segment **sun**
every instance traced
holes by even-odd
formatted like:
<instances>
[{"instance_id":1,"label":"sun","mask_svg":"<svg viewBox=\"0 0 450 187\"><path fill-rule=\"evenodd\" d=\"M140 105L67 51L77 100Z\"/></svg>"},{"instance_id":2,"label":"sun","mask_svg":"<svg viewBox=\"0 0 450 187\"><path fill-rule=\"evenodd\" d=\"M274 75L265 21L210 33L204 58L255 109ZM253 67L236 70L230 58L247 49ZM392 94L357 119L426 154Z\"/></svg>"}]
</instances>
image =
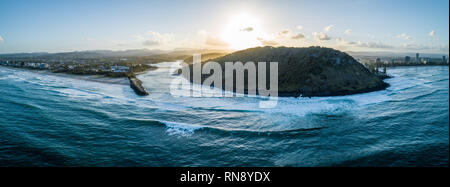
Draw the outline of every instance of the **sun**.
<instances>
[{"instance_id":1,"label":"sun","mask_svg":"<svg viewBox=\"0 0 450 187\"><path fill-rule=\"evenodd\" d=\"M228 44L230 48L238 50L245 49L262 45L260 39L263 35L263 31L261 25L260 20L247 14L240 14L234 16L230 18L228 22L224 27L222 34L220 36L222 40Z\"/></svg>"}]
</instances>

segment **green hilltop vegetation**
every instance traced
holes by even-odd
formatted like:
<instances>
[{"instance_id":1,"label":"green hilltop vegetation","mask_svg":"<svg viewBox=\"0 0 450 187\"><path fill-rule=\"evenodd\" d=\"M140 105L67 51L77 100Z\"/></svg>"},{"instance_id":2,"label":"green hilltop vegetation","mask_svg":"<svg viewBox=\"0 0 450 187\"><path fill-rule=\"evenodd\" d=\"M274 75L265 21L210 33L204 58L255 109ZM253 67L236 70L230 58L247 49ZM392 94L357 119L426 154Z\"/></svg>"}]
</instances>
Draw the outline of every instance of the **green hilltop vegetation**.
<instances>
[{"instance_id":1,"label":"green hilltop vegetation","mask_svg":"<svg viewBox=\"0 0 450 187\"><path fill-rule=\"evenodd\" d=\"M232 53L218 58L210 59L210 61L218 62L222 67L223 80L225 80L225 62L267 62L267 78L270 71L269 62L278 62L278 84L279 96L301 96L305 97L318 96L332 96L354 94L380 90L384 89L389 86L379 77L370 71L351 56L343 52L329 48L317 47L298 48L280 47L256 47ZM245 93L248 93L247 78L247 72L245 72ZM206 79L210 75L202 75L202 81ZM269 86L269 77L266 82ZM224 81L222 84L225 90ZM234 87L232 91L237 91ZM190 65L191 70L193 65Z\"/></svg>"}]
</instances>

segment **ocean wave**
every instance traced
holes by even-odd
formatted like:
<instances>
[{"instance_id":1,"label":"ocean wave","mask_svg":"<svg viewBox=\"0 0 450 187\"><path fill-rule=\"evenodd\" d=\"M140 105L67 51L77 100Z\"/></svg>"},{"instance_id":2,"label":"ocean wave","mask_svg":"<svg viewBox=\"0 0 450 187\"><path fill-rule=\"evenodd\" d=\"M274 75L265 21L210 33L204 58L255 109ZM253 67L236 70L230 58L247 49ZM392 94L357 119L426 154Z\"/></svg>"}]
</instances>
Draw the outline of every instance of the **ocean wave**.
<instances>
[{"instance_id":1,"label":"ocean wave","mask_svg":"<svg viewBox=\"0 0 450 187\"><path fill-rule=\"evenodd\" d=\"M393 101L397 102L406 101L412 101L417 102L417 100L425 97L430 96L442 90L438 89L435 89L431 90L430 92L430 90L422 92L417 93L419 94L403 96L402 98L393 100Z\"/></svg>"},{"instance_id":2,"label":"ocean wave","mask_svg":"<svg viewBox=\"0 0 450 187\"><path fill-rule=\"evenodd\" d=\"M324 128L308 124L308 118L312 114L343 115L359 108L392 100L392 95L399 90L392 89L355 95L328 97L317 97L307 98L279 97L277 107L268 109L260 108L259 103L268 99L266 97L237 94L244 97L221 98L205 97L200 98L190 97L177 97L172 95L167 91L170 85L160 83L169 81L173 76L168 72L174 63L159 63L160 71L152 71L142 74L144 85L149 86L156 84L161 87L149 87L154 93L147 97L136 97L132 90L126 86L109 84L49 75L32 73L25 71L16 72L29 81L39 85L45 89L57 92L61 95L76 101L86 101L95 106L109 104L133 105L139 114L152 116L156 122L160 116L177 115L184 111L197 111L188 118L195 123L180 123L176 121L159 121L167 126L169 134L187 136L200 129L218 130L228 132L272 133L287 132L296 132L312 130L318 130ZM200 124L196 118L203 118L210 114L214 114L216 118L222 118L230 113L239 113L243 115L229 120L237 120L243 118L240 124L225 124L221 121L217 121L217 124L213 124L214 120L210 120L207 124ZM245 119L248 115L266 120L259 124L252 124L251 119ZM201 92L201 85L193 85L193 88L182 90L184 92ZM389 81L396 83L403 81L395 77ZM211 89L212 93L223 91L220 89ZM301 124L292 122L298 119L302 119ZM150 107L153 113L145 114ZM156 107L158 111L152 110Z\"/></svg>"},{"instance_id":3,"label":"ocean wave","mask_svg":"<svg viewBox=\"0 0 450 187\"><path fill-rule=\"evenodd\" d=\"M43 106L36 104L28 102L20 102L12 100L8 100L4 102L9 103L15 105L21 106L25 108L34 109L41 111L42 111L47 109Z\"/></svg>"},{"instance_id":4,"label":"ocean wave","mask_svg":"<svg viewBox=\"0 0 450 187\"><path fill-rule=\"evenodd\" d=\"M122 103L126 103L133 101L137 99L131 89L124 85L118 84L113 84L74 78L71 77L51 75L43 73L39 73L27 71L13 71L12 74L7 76L7 78L13 81L20 81L34 85L38 86L39 89L48 91L53 92L62 96L77 99L98 100L101 102Z\"/></svg>"},{"instance_id":5,"label":"ocean wave","mask_svg":"<svg viewBox=\"0 0 450 187\"><path fill-rule=\"evenodd\" d=\"M209 126L191 123L178 122L162 120L153 119L125 118L126 120L134 122L137 124L148 125L155 125L160 126L166 128L166 133L172 136L189 137L193 135L197 132L206 132L219 134L234 135L240 135L238 134L249 136L247 135L260 136L284 136L297 135L300 133L306 133L315 131L319 131L328 127L309 127L286 129L282 129L278 128L261 130L255 129L231 128L213 126Z\"/></svg>"}]
</instances>

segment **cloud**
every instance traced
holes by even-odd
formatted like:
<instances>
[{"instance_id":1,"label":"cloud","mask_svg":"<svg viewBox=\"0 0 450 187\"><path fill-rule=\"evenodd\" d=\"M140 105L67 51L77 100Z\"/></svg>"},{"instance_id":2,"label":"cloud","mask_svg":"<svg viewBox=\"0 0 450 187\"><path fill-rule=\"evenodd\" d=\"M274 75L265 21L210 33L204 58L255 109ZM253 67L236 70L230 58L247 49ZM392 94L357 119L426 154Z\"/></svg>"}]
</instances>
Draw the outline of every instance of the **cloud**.
<instances>
[{"instance_id":1,"label":"cloud","mask_svg":"<svg viewBox=\"0 0 450 187\"><path fill-rule=\"evenodd\" d=\"M95 38L89 37L85 38L84 39L84 40L89 41L95 41ZM1 37L0 36L0 38L1 38Z\"/></svg>"},{"instance_id":2,"label":"cloud","mask_svg":"<svg viewBox=\"0 0 450 187\"><path fill-rule=\"evenodd\" d=\"M174 40L174 38L172 34L164 34L157 32L151 31L146 33L141 35L142 34L132 35L132 36L134 39L133 43L134 42L139 42L144 46L150 47L151 46L166 46L171 44ZM124 43L123 41L121 42L117 42L122 46L126 44L127 42Z\"/></svg>"},{"instance_id":3,"label":"cloud","mask_svg":"<svg viewBox=\"0 0 450 187\"><path fill-rule=\"evenodd\" d=\"M154 47L158 46L158 48L166 48L172 45L174 45L174 37L172 34L155 32L154 31L150 31L143 34L139 34L133 35L130 37L135 38L131 41L115 41L116 45L120 46L124 46L132 44L134 45L137 42L146 47Z\"/></svg>"},{"instance_id":4,"label":"cloud","mask_svg":"<svg viewBox=\"0 0 450 187\"><path fill-rule=\"evenodd\" d=\"M288 29L286 29L281 31L277 34L282 35L286 35L290 33L290 30Z\"/></svg>"},{"instance_id":5,"label":"cloud","mask_svg":"<svg viewBox=\"0 0 450 187\"><path fill-rule=\"evenodd\" d=\"M162 45L167 44L175 40L172 34L162 34L158 32L149 32L147 33L150 37L150 38L146 40L154 41L159 43L159 45Z\"/></svg>"},{"instance_id":6,"label":"cloud","mask_svg":"<svg viewBox=\"0 0 450 187\"><path fill-rule=\"evenodd\" d=\"M344 46L356 45L357 43L356 42L346 41L343 39L339 37L339 38L336 39L337 43Z\"/></svg>"},{"instance_id":7,"label":"cloud","mask_svg":"<svg viewBox=\"0 0 450 187\"><path fill-rule=\"evenodd\" d=\"M412 43L403 43L397 48L410 51L423 51L427 50L442 51L448 51L448 45L437 45L427 46L422 44Z\"/></svg>"},{"instance_id":8,"label":"cloud","mask_svg":"<svg viewBox=\"0 0 450 187\"><path fill-rule=\"evenodd\" d=\"M414 43L403 43L405 44L401 44L400 47L410 49L425 49L424 46L421 46Z\"/></svg>"},{"instance_id":9,"label":"cloud","mask_svg":"<svg viewBox=\"0 0 450 187\"><path fill-rule=\"evenodd\" d=\"M433 29L429 34L429 36L434 37L435 35L435 31Z\"/></svg>"},{"instance_id":10,"label":"cloud","mask_svg":"<svg viewBox=\"0 0 450 187\"><path fill-rule=\"evenodd\" d=\"M291 39L301 39L305 38L304 34L300 33L297 34L291 37Z\"/></svg>"},{"instance_id":11,"label":"cloud","mask_svg":"<svg viewBox=\"0 0 450 187\"><path fill-rule=\"evenodd\" d=\"M157 41L151 40L147 40L142 43L144 46L155 46L161 44Z\"/></svg>"},{"instance_id":12,"label":"cloud","mask_svg":"<svg viewBox=\"0 0 450 187\"><path fill-rule=\"evenodd\" d=\"M380 42L376 43L377 42L363 42L359 41L355 44L359 47L372 48L384 48L382 49L390 48L394 48L394 46L384 44Z\"/></svg>"},{"instance_id":13,"label":"cloud","mask_svg":"<svg viewBox=\"0 0 450 187\"><path fill-rule=\"evenodd\" d=\"M200 35L206 35L209 33L206 31L207 30L201 29L197 31L197 34Z\"/></svg>"},{"instance_id":14,"label":"cloud","mask_svg":"<svg viewBox=\"0 0 450 187\"><path fill-rule=\"evenodd\" d=\"M146 38L141 35L133 35L131 36L137 40L146 40L144 39Z\"/></svg>"},{"instance_id":15,"label":"cloud","mask_svg":"<svg viewBox=\"0 0 450 187\"><path fill-rule=\"evenodd\" d=\"M449 49L448 43L447 45L435 45L427 46L422 44L412 43L404 43L396 48L405 51L423 51L441 52L448 53Z\"/></svg>"},{"instance_id":16,"label":"cloud","mask_svg":"<svg viewBox=\"0 0 450 187\"><path fill-rule=\"evenodd\" d=\"M352 30L350 29L348 29L344 31L344 34L351 34Z\"/></svg>"},{"instance_id":17,"label":"cloud","mask_svg":"<svg viewBox=\"0 0 450 187\"><path fill-rule=\"evenodd\" d=\"M401 34L396 36L399 38L406 39L407 40L411 40L412 38L413 37L406 35L408 34L403 33Z\"/></svg>"},{"instance_id":18,"label":"cloud","mask_svg":"<svg viewBox=\"0 0 450 187\"><path fill-rule=\"evenodd\" d=\"M324 28L325 33L326 32L327 32L331 31L334 26L335 25L330 25Z\"/></svg>"},{"instance_id":19,"label":"cloud","mask_svg":"<svg viewBox=\"0 0 450 187\"><path fill-rule=\"evenodd\" d=\"M242 29L239 31L246 32L250 32L254 30L252 27L247 27Z\"/></svg>"},{"instance_id":20,"label":"cloud","mask_svg":"<svg viewBox=\"0 0 450 187\"><path fill-rule=\"evenodd\" d=\"M149 32L148 34L155 40L161 42L159 43L164 42L172 41L173 40L173 36L170 34L163 34L156 32Z\"/></svg>"},{"instance_id":21,"label":"cloud","mask_svg":"<svg viewBox=\"0 0 450 187\"><path fill-rule=\"evenodd\" d=\"M375 49L379 49L401 51L409 52L412 51L437 51L448 52L449 50L449 46L447 45L433 46L427 46L420 44L415 43L413 42L400 44L398 45L391 45L380 42L365 42L357 41L359 42L346 41L342 38L336 38L337 45L339 48L354 47L360 48Z\"/></svg>"},{"instance_id":22,"label":"cloud","mask_svg":"<svg viewBox=\"0 0 450 187\"><path fill-rule=\"evenodd\" d=\"M226 42L219 38L211 36L207 36L205 43L206 45L213 46L220 46L224 47L229 45Z\"/></svg>"},{"instance_id":23,"label":"cloud","mask_svg":"<svg viewBox=\"0 0 450 187\"><path fill-rule=\"evenodd\" d=\"M1 44L4 40L1 35L0 37L0 42Z\"/></svg>"},{"instance_id":24,"label":"cloud","mask_svg":"<svg viewBox=\"0 0 450 187\"><path fill-rule=\"evenodd\" d=\"M197 34L201 36L205 39L204 42L205 45L213 47L217 47L221 48L228 47L229 45L229 44L219 37L215 36L211 34L207 31L203 29L201 29L197 31Z\"/></svg>"},{"instance_id":25,"label":"cloud","mask_svg":"<svg viewBox=\"0 0 450 187\"><path fill-rule=\"evenodd\" d=\"M275 46L279 44L278 42L271 40L266 40L262 38L258 37L257 40L259 40L263 46Z\"/></svg>"},{"instance_id":26,"label":"cloud","mask_svg":"<svg viewBox=\"0 0 450 187\"><path fill-rule=\"evenodd\" d=\"M330 38L326 33L319 32L321 33L314 32L313 35L316 40L322 41L331 40L331 36Z\"/></svg>"},{"instance_id":27,"label":"cloud","mask_svg":"<svg viewBox=\"0 0 450 187\"><path fill-rule=\"evenodd\" d=\"M303 26L300 25L296 27L296 29L301 30L303 29Z\"/></svg>"},{"instance_id":28,"label":"cloud","mask_svg":"<svg viewBox=\"0 0 450 187\"><path fill-rule=\"evenodd\" d=\"M336 41L339 46L344 47L353 47L368 48L385 49L395 48L394 47L394 46L384 44L380 42L360 42L362 41L355 42L351 41L347 41L342 38L337 38Z\"/></svg>"},{"instance_id":29,"label":"cloud","mask_svg":"<svg viewBox=\"0 0 450 187\"><path fill-rule=\"evenodd\" d=\"M417 44L411 43L413 44L403 44L402 47L407 50L410 51L412 50L417 51L437 51L447 53L449 52L449 46L448 44L442 45L444 44L438 45L426 46L422 44Z\"/></svg>"}]
</instances>

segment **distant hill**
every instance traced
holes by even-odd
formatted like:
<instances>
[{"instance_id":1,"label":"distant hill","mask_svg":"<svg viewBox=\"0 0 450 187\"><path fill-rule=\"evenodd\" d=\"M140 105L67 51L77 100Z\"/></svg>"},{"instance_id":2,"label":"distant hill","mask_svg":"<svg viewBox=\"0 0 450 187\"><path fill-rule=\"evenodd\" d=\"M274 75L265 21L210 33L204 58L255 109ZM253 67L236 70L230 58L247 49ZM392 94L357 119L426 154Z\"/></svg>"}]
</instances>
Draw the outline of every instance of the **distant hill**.
<instances>
[{"instance_id":1,"label":"distant hill","mask_svg":"<svg viewBox=\"0 0 450 187\"><path fill-rule=\"evenodd\" d=\"M30 53L18 53L4 54L0 54L0 57L17 58L45 58L84 59L106 58L123 57L147 57L152 56L163 59L177 60L181 60L185 59L194 54L204 54L209 58L213 58L221 56L221 54L226 54L230 51L217 50L199 49L177 49L168 51L160 50L136 49L132 49L130 50L113 51L111 50L98 50L78 51L70 52L50 53L46 52Z\"/></svg>"},{"instance_id":2,"label":"distant hill","mask_svg":"<svg viewBox=\"0 0 450 187\"><path fill-rule=\"evenodd\" d=\"M201 60L202 62L207 61L211 59L212 59L224 56L229 53L208 53L204 54L201 54L202 59ZM193 56L190 56L188 57L183 60L185 63L192 64L193 62Z\"/></svg>"},{"instance_id":3,"label":"distant hill","mask_svg":"<svg viewBox=\"0 0 450 187\"><path fill-rule=\"evenodd\" d=\"M39 53L26 53L4 54L0 54L0 57L25 58L37 57L46 58L83 58L87 59L92 58L99 58L118 57L135 56L133 57L142 56L147 56L164 53L164 51L158 50L138 49L133 50L114 51L108 50L100 50L78 51L71 52L53 53L45 53L47 52Z\"/></svg>"},{"instance_id":4,"label":"distant hill","mask_svg":"<svg viewBox=\"0 0 450 187\"><path fill-rule=\"evenodd\" d=\"M22 58L39 57L48 55L51 53L43 52L38 52L34 53L16 53L4 54L0 54L0 57L4 57L17 58Z\"/></svg>"},{"instance_id":5,"label":"distant hill","mask_svg":"<svg viewBox=\"0 0 450 187\"><path fill-rule=\"evenodd\" d=\"M227 62L278 62L278 74L279 83L278 81L279 96L329 96L353 94L385 89L388 85L348 54L330 48L314 47L303 48L273 47L258 47L235 52L218 58L210 60L220 63L224 72L225 70L224 64ZM204 75L201 80L207 79L208 75ZM222 72L224 80L230 77L225 77L225 73ZM246 84L246 92L248 91ZM231 91L236 91L235 88Z\"/></svg>"}]
</instances>

